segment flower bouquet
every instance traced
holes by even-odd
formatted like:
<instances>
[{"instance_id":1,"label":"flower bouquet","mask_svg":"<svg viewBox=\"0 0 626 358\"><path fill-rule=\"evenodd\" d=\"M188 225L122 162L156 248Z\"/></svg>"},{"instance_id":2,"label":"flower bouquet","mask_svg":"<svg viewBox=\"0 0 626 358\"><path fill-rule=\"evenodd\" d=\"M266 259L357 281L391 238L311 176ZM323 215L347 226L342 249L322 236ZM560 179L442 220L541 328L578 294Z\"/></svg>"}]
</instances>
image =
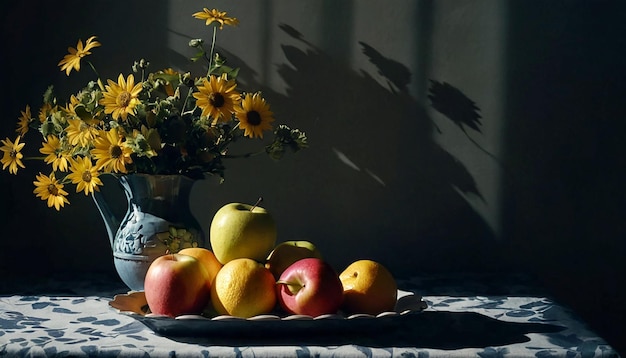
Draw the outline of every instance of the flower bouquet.
<instances>
[{"instance_id":1,"label":"flower bouquet","mask_svg":"<svg viewBox=\"0 0 626 358\"><path fill-rule=\"evenodd\" d=\"M205 8L192 16L213 27L213 34L209 49L205 49L205 40L193 39L188 44L198 52L190 60L207 62L207 72L199 76L169 68L149 72L149 61L141 59L132 65L132 73L126 74L120 73L117 79L102 81L93 64L86 58L101 45L96 36L89 37L83 44L81 39L57 65L69 76L72 71L80 71L82 62L86 62L95 73L96 77L63 103L56 99L52 85L44 94L43 103L35 117L28 105L18 118L16 139L1 140L2 168L15 175L27 159L41 160L52 167L50 172L36 175L34 193L57 211L69 202L65 185L74 185L76 191L89 195L104 185L99 176L106 174L121 175L136 173L167 175L176 174L198 179L211 175L219 175L223 180L225 168L223 159L267 153L272 159L280 159L287 150L297 151L308 146L305 132L282 125L274 126L275 119L269 105L260 92L239 90L237 80L238 69L227 66L225 60L215 49L217 31L227 26L237 26L238 20L219 10ZM256 152L233 155L229 150L232 143L240 139L259 140L270 130L275 137L271 143L263 146ZM22 151L26 143L26 137L33 131L39 132L41 143L39 157L25 157Z\"/></svg>"}]
</instances>

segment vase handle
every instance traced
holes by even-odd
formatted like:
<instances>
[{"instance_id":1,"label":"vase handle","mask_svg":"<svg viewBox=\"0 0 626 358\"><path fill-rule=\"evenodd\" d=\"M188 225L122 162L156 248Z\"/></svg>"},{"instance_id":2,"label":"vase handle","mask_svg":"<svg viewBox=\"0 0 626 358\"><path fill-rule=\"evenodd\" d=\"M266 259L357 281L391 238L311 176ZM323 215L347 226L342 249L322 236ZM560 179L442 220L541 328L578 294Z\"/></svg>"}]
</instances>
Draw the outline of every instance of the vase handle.
<instances>
[{"instance_id":1,"label":"vase handle","mask_svg":"<svg viewBox=\"0 0 626 358\"><path fill-rule=\"evenodd\" d=\"M105 199L102 193L98 191L93 191L92 196L93 200L101 215L105 224L107 234L109 238L111 248L113 248L114 240L116 233L120 226L121 220L116 217L110 208Z\"/></svg>"}]
</instances>

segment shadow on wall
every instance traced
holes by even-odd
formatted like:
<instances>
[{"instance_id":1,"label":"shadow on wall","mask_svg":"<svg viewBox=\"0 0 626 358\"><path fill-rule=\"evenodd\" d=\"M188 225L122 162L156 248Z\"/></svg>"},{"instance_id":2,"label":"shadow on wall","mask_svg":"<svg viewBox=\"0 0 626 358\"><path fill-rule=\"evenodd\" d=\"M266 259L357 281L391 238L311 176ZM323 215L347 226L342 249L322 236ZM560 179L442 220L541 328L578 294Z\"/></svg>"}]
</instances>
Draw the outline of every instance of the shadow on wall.
<instances>
[{"instance_id":1,"label":"shadow on wall","mask_svg":"<svg viewBox=\"0 0 626 358\"><path fill-rule=\"evenodd\" d=\"M487 224L463 198L467 195L480 196L476 183L463 164L438 145L432 138L433 123L424 106L409 94L408 89L411 74L405 66L388 58L366 43L361 43L363 53L377 68L385 83L379 81L364 71L357 72L337 61L308 41L293 27L283 24L279 27L296 42L281 46L288 63L278 65L277 71L287 85L285 94L279 93L247 77L255 73L232 54L225 55L233 66L241 68L240 79L252 88L261 88L279 118L285 118L292 126L306 129L311 148L298 154L298 159L282 161L279 175L260 167L250 170L250 177L263 170L263 176L270 176L276 191L266 205L277 216L280 227L279 240L308 239L318 244L329 261L339 268L358 258L370 257L384 262L399 276L425 271L484 270L499 267L499 244ZM430 95L434 108L463 128L480 130L479 109L460 91L449 84L433 81ZM224 187L250 187L250 183L229 176Z\"/></svg>"}]
</instances>

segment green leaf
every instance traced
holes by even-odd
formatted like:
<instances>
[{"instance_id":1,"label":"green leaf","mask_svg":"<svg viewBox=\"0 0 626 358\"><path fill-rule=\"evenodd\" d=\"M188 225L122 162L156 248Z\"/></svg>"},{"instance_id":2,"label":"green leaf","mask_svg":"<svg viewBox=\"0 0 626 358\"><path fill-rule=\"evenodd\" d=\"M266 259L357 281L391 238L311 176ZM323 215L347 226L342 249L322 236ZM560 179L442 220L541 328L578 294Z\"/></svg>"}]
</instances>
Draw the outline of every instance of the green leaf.
<instances>
[{"instance_id":1,"label":"green leaf","mask_svg":"<svg viewBox=\"0 0 626 358\"><path fill-rule=\"evenodd\" d=\"M237 77L239 72L239 68L233 68L226 66L221 66L219 67L213 67L213 69L211 73L217 76L219 76L225 73L228 75L229 79L233 79Z\"/></svg>"},{"instance_id":2,"label":"green leaf","mask_svg":"<svg viewBox=\"0 0 626 358\"><path fill-rule=\"evenodd\" d=\"M228 72L229 77L234 78L236 78L238 75L240 69L239 68L235 68L235 69L230 70L229 74Z\"/></svg>"},{"instance_id":3,"label":"green leaf","mask_svg":"<svg viewBox=\"0 0 626 358\"><path fill-rule=\"evenodd\" d=\"M40 130L40 131L45 139L49 134L55 135L58 133L58 129L60 129L51 121L46 121L41 125Z\"/></svg>"},{"instance_id":4,"label":"green leaf","mask_svg":"<svg viewBox=\"0 0 626 358\"><path fill-rule=\"evenodd\" d=\"M91 119L92 117L91 113L87 110L85 105L81 104L79 104L74 107L74 109L76 114L80 119L85 120Z\"/></svg>"},{"instance_id":5,"label":"green leaf","mask_svg":"<svg viewBox=\"0 0 626 358\"><path fill-rule=\"evenodd\" d=\"M53 91L53 87L52 85L47 88L43 95L43 102L51 104L55 102Z\"/></svg>"},{"instance_id":6,"label":"green leaf","mask_svg":"<svg viewBox=\"0 0 626 358\"><path fill-rule=\"evenodd\" d=\"M190 58L191 60L191 61L195 62L204 57L205 53L205 51L203 50L199 50L195 55Z\"/></svg>"}]
</instances>

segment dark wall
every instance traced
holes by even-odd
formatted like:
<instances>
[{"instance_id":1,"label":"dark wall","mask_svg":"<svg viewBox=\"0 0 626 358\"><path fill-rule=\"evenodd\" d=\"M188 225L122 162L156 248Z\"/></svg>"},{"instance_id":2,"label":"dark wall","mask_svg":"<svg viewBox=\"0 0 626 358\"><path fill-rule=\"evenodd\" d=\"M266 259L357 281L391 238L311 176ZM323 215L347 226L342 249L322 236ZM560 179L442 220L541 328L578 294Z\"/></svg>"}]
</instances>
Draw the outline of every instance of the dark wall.
<instances>
[{"instance_id":1,"label":"dark wall","mask_svg":"<svg viewBox=\"0 0 626 358\"><path fill-rule=\"evenodd\" d=\"M502 197L507 240L511 240L512 252L544 281L558 297L572 306L590 323L623 349L626 338L624 299L626 295L623 272L626 267L626 221L623 217L626 210L626 161L624 157L624 136L626 128L626 73L623 60L626 53L626 5L621 1L515 1L510 3L507 42L509 46L507 53L506 154L509 165L514 168L514 181Z\"/></svg>"}]
</instances>

